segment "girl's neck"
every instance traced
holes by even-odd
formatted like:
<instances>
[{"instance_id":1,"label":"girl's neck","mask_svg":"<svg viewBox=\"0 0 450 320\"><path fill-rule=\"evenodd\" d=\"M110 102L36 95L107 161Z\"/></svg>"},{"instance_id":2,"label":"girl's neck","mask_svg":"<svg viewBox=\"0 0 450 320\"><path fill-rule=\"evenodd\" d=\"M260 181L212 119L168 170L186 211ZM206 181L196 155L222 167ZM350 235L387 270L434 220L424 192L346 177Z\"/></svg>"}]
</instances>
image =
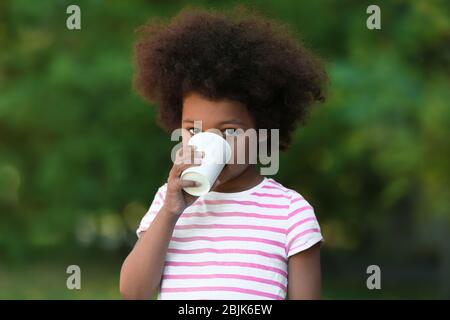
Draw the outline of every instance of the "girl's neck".
<instances>
[{"instance_id":1,"label":"girl's neck","mask_svg":"<svg viewBox=\"0 0 450 320\"><path fill-rule=\"evenodd\" d=\"M243 173L236 177L217 186L214 191L227 193L234 192L239 192L247 190L259 184L264 178L259 174L257 166L253 164L250 164Z\"/></svg>"}]
</instances>

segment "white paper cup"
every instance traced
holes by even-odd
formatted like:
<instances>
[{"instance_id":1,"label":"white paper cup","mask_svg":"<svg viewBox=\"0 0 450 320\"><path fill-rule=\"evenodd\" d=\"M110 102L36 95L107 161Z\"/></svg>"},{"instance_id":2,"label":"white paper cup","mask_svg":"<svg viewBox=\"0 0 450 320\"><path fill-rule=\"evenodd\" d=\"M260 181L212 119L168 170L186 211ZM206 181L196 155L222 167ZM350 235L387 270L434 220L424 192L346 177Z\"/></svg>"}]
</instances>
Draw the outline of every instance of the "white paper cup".
<instances>
[{"instance_id":1,"label":"white paper cup","mask_svg":"<svg viewBox=\"0 0 450 320\"><path fill-rule=\"evenodd\" d=\"M197 134L196 134L188 141L188 145L193 145L197 146L197 151L204 151L205 154L200 165L190 167L183 171L181 175L181 180L192 180L200 183L200 186L196 187L187 187L182 190L194 196L200 196L208 193L222 170L231 157L231 147L227 141L217 134L210 132L202 132Z\"/></svg>"}]
</instances>

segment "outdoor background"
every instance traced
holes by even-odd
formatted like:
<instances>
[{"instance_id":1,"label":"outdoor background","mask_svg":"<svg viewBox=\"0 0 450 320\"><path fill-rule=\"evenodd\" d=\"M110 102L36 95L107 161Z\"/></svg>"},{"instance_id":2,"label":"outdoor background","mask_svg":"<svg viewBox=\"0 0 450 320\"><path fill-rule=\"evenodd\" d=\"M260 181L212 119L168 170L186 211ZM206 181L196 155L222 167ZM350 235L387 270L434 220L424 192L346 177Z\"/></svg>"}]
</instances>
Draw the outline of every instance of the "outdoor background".
<instances>
[{"instance_id":1,"label":"outdoor background","mask_svg":"<svg viewBox=\"0 0 450 320\"><path fill-rule=\"evenodd\" d=\"M326 241L323 250L323 297L327 299L364 298L450 298L450 25L448 1L337 1L262 0L254 1L132 1L0 0L0 299L89 299L120 298L118 287L120 266L136 239L135 230L159 186L165 182L170 165L170 150L174 144L164 132L155 125L155 109L142 101L133 90L132 45L136 28L153 17L170 17L187 5L228 9L237 3L251 4L263 14L290 24L297 36L326 61L331 81L327 103L316 107L307 126L297 130L291 150L281 157L280 172L274 178L304 195L315 208ZM382 274L381 290L370 291L366 287L366 268L373 264L380 265ZM366 29L366 7L377 3L381 8L382 30ZM81 9L81 30L71 31L66 28L66 7L77 3ZM73 263L81 267L81 290L68 291L66 268Z\"/></svg>"}]
</instances>

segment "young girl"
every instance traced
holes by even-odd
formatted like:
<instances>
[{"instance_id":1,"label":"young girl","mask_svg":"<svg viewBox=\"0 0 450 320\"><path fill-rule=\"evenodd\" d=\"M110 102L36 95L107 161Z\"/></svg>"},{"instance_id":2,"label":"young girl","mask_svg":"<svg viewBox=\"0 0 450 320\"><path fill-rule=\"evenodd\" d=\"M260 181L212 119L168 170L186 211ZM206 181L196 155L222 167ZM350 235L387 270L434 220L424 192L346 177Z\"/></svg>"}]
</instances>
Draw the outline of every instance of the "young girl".
<instances>
[{"instance_id":1,"label":"young girl","mask_svg":"<svg viewBox=\"0 0 450 320\"><path fill-rule=\"evenodd\" d=\"M262 177L255 163L232 163L226 165L209 193L200 197L189 196L182 188L195 186L195 182L180 180L181 173L187 168L198 164L203 155L186 144L192 134L213 129L220 130L224 138L238 139L240 129L279 129L280 150L287 150L292 134L298 123L303 121L311 104L317 100L323 101L323 88L326 77L319 60L293 38L283 26L246 10L227 13L194 9L186 9L169 22L153 21L141 28L141 37L134 48L137 68L136 87L143 97L159 103L159 124L169 132L178 128L184 128L183 144L164 184L160 187L137 230L138 240L122 267L120 279L120 291L125 299L147 299L159 292L158 299L320 299L320 244L323 239L313 208L299 193L284 186L271 177ZM234 153L250 148L247 143L236 143L233 147ZM194 126L194 122L201 122L201 128Z\"/></svg>"}]
</instances>

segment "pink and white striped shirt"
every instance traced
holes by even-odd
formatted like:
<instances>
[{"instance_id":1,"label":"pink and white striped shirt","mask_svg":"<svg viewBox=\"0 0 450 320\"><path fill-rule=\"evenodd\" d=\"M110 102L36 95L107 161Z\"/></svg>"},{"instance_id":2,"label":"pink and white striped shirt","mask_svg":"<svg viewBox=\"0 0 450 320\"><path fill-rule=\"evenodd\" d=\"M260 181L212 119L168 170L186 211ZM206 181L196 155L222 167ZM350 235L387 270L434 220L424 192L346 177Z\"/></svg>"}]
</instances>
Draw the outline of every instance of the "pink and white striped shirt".
<instances>
[{"instance_id":1,"label":"pink and white striped shirt","mask_svg":"<svg viewBox=\"0 0 450 320\"><path fill-rule=\"evenodd\" d=\"M238 300L275 299L286 299L288 276L287 261L289 257L323 240L319 224L312 207L299 193L283 186L271 178L266 177L257 186L241 192L229 193L212 192L200 197L182 213L177 222L169 245L158 299L234 299ZM143 218L137 231L137 236L148 228L164 202L167 183L159 188L149 209Z\"/></svg>"}]
</instances>

